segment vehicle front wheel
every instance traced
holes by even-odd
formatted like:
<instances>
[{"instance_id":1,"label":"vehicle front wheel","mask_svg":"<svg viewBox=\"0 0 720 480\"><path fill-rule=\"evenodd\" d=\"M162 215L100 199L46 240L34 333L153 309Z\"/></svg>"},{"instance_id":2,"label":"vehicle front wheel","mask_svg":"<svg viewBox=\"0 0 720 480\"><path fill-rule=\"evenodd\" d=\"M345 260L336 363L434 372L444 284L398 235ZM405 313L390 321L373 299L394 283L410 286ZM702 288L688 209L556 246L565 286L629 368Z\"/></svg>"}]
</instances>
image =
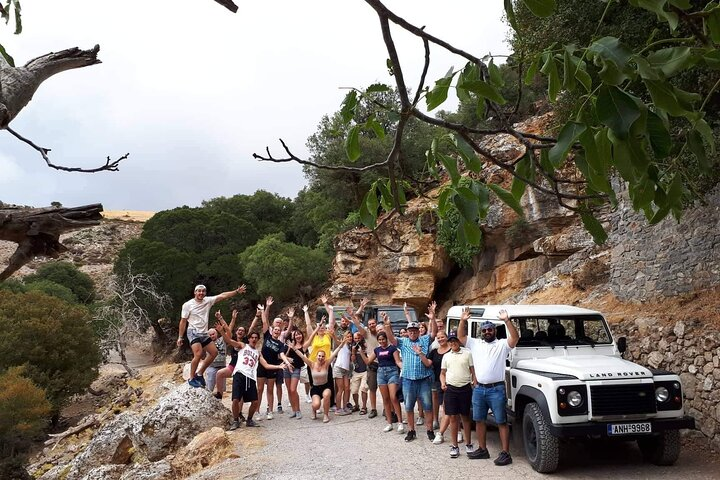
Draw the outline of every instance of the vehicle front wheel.
<instances>
[{"instance_id":1,"label":"vehicle front wheel","mask_svg":"<svg viewBox=\"0 0 720 480\"><path fill-rule=\"evenodd\" d=\"M680 452L680 435L678 430L661 431L661 434L638 439L638 445L645 460L656 465L666 466L673 465L678 459Z\"/></svg>"},{"instance_id":2,"label":"vehicle front wheel","mask_svg":"<svg viewBox=\"0 0 720 480\"><path fill-rule=\"evenodd\" d=\"M526 455L531 466L537 471L541 473L549 473L553 472L557 469L559 461L559 440L550 431L544 415L537 403L530 403L525 407L523 418L523 439Z\"/></svg>"}]
</instances>

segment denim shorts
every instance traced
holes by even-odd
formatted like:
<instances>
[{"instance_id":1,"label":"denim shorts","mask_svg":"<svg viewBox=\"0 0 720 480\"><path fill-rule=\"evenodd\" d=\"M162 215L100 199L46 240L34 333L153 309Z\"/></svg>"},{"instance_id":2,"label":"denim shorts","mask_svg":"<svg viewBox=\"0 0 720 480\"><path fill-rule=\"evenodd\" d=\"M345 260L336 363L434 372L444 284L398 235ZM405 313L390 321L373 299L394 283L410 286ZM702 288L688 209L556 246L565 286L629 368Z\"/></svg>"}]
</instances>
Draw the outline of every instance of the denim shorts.
<instances>
[{"instance_id":1,"label":"denim shorts","mask_svg":"<svg viewBox=\"0 0 720 480\"><path fill-rule=\"evenodd\" d=\"M393 384L400 385L399 369L397 367L389 366L384 367L379 367L377 374L377 385L384 385Z\"/></svg>"},{"instance_id":2,"label":"denim shorts","mask_svg":"<svg viewBox=\"0 0 720 480\"><path fill-rule=\"evenodd\" d=\"M197 331L194 327L187 327L187 336L191 345L196 343L200 343L203 348L212 342L207 332L201 332Z\"/></svg>"},{"instance_id":3,"label":"denim shorts","mask_svg":"<svg viewBox=\"0 0 720 480\"><path fill-rule=\"evenodd\" d=\"M472 416L474 421L486 421L489 409L492 410L496 424L504 424L507 422L506 409L506 401L505 384L503 383L489 388L479 385L473 389L472 398Z\"/></svg>"},{"instance_id":4,"label":"denim shorts","mask_svg":"<svg viewBox=\"0 0 720 480\"><path fill-rule=\"evenodd\" d=\"M432 402L431 389L433 381L433 376L429 376L422 379L412 380L405 378L402 379L402 385L405 410L408 412L413 411L416 400L421 403L424 410L432 412Z\"/></svg>"},{"instance_id":5,"label":"denim shorts","mask_svg":"<svg viewBox=\"0 0 720 480\"><path fill-rule=\"evenodd\" d=\"M299 380L301 373L301 369L299 368L293 368L293 371L291 372L287 369L282 370L284 378L285 379L298 378Z\"/></svg>"}]
</instances>

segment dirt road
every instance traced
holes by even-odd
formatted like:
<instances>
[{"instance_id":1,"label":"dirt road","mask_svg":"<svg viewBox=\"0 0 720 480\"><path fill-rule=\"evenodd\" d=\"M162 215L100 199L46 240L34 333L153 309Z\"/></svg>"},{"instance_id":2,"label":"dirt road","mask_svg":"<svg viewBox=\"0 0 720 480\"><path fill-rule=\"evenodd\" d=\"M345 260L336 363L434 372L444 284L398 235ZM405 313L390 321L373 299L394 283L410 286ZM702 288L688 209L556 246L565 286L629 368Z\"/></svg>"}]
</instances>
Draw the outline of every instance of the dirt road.
<instances>
[{"instance_id":1,"label":"dirt road","mask_svg":"<svg viewBox=\"0 0 720 480\"><path fill-rule=\"evenodd\" d=\"M460 459L449 458L449 433L445 435L446 442L435 446L427 439L424 427L417 427L418 439L406 444L403 436L395 432L383 433L385 422L381 416L372 419L356 414L333 418L329 424L310 420L310 406L302 401L303 420L288 419L288 414L278 415L272 420L263 420L258 428L243 427L229 434L237 446L237 457L200 472L192 477L196 480L265 479L383 479L396 478L417 480L479 477L504 480L542 478L548 479L667 478L718 479L720 466L709 452L700 455L697 449L685 448L678 463L672 467L659 467L644 463L634 441L622 444L597 442L565 445L559 470L551 476L536 473L525 460L519 435L514 432L512 448L514 463L506 467L497 467L489 460L471 460L466 457L462 445ZM490 431L488 447L494 459L499 450L497 432Z\"/></svg>"}]
</instances>

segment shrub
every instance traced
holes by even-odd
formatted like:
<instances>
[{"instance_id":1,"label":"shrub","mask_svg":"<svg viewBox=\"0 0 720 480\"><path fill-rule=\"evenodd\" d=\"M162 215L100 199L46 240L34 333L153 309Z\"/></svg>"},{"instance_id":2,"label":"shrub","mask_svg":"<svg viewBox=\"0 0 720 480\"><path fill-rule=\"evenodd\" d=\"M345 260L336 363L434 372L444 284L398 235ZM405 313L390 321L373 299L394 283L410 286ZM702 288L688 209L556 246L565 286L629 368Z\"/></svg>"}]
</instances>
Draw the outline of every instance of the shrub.
<instances>
[{"instance_id":1,"label":"shrub","mask_svg":"<svg viewBox=\"0 0 720 480\"><path fill-rule=\"evenodd\" d=\"M24 367L12 367L0 374L0 457L10 457L26 449L30 443L46 426L51 407L46 397L45 391L23 375Z\"/></svg>"},{"instance_id":2,"label":"shrub","mask_svg":"<svg viewBox=\"0 0 720 480\"><path fill-rule=\"evenodd\" d=\"M42 280L48 280L70 289L79 302L86 304L92 303L95 299L95 288L94 283L90 276L80 271L73 263L59 261L55 262L46 263L39 267L37 273L25 277L24 281L27 285Z\"/></svg>"},{"instance_id":3,"label":"shrub","mask_svg":"<svg viewBox=\"0 0 720 480\"><path fill-rule=\"evenodd\" d=\"M26 286L27 291L39 291L46 294L60 299L68 303L77 304L78 300L74 293L68 287L49 280L43 279L45 280L36 280Z\"/></svg>"}]
</instances>

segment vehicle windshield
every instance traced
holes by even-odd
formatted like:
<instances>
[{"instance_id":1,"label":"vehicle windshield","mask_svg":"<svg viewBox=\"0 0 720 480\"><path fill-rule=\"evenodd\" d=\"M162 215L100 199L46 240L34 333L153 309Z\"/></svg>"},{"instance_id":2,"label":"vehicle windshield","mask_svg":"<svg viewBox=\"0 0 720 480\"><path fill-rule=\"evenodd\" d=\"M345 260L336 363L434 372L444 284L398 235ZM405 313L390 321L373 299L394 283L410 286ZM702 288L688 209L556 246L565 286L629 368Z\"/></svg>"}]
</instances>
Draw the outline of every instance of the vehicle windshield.
<instances>
[{"instance_id":1,"label":"vehicle windshield","mask_svg":"<svg viewBox=\"0 0 720 480\"><path fill-rule=\"evenodd\" d=\"M518 329L520 337L517 347L555 346L612 344L612 338L603 317L596 315L580 315L582 316L530 317L521 317L512 319ZM501 324L498 329L498 336L500 339L500 328L505 329Z\"/></svg>"}]
</instances>

